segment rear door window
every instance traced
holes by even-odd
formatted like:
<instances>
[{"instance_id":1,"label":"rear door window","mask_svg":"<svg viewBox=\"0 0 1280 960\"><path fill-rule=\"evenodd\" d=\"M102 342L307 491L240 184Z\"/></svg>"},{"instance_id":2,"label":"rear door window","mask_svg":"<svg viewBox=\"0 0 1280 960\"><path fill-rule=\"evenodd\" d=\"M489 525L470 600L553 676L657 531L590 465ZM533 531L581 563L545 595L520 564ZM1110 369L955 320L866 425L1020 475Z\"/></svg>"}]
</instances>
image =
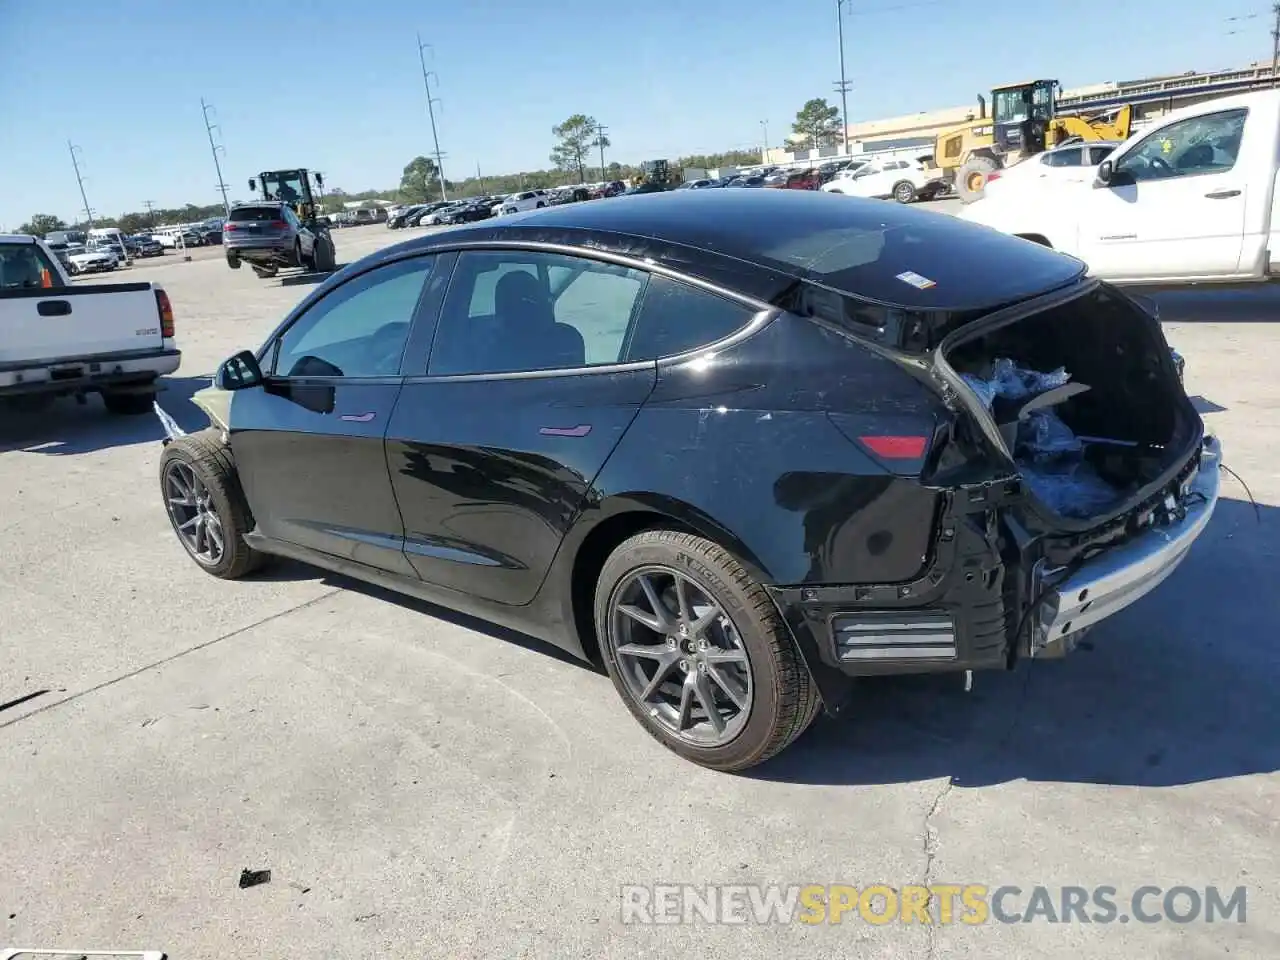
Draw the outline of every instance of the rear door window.
<instances>
[{"instance_id":1,"label":"rear door window","mask_svg":"<svg viewBox=\"0 0 1280 960\"><path fill-rule=\"evenodd\" d=\"M649 281L636 325L627 346L625 360L630 361L650 360L681 354L722 340L746 326L753 318L755 311L745 305L691 285L660 276L652 276Z\"/></svg>"}]
</instances>

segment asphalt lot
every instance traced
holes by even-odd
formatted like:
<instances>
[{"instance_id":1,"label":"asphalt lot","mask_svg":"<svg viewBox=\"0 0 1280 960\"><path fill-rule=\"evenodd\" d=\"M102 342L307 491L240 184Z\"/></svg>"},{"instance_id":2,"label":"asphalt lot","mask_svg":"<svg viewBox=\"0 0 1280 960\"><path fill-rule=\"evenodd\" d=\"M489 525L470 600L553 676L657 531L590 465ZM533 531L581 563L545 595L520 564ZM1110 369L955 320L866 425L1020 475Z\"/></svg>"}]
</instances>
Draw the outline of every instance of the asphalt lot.
<instances>
[{"instance_id":1,"label":"asphalt lot","mask_svg":"<svg viewBox=\"0 0 1280 960\"><path fill-rule=\"evenodd\" d=\"M1280 396L1275 387L1280 289L1231 294L1190 292L1162 296L1169 339L1186 356L1188 387L1259 506L1229 479L1215 520L1182 568L1156 592L1096 630L1072 658L978 678L967 695L955 677L868 682L847 717L819 723L784 756L739 778L703 771L662 750L627 715L606 678L527 639L295 565L247 582L221 583L198 570L171 535L155 482L162 431L153 418L111 419L96 399L33 418L0 419L2 704L45 691L0 713L0 843L8 868L0 877L0 946L167 950L172 958L247 956L400 957L789 957L1194 958L1280 956L1280 643L1280 590ZM1247 887L1247 923L907 925L731 926L623 926L618 887L630 883L915 885L922 882L1137 888L1143 885ZM162 281L173 299L184 360L161 402L189 430L204 424L188 397L229 353L258 343L308 286L227 269L219 258L168 256L110 277ZM340 264L407 235L374 225L336 233ZM270 884L239 890L241 869L271 869Z\"/></svg>"}]
</instances>

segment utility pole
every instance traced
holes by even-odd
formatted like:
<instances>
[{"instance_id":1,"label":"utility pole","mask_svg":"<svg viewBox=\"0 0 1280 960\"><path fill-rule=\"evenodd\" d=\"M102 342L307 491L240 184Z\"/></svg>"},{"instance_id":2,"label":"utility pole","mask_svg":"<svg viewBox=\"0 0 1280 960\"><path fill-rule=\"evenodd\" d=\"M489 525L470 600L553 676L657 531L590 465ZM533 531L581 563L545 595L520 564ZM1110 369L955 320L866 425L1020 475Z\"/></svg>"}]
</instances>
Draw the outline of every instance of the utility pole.
<instances>
[{"instance_id":1,"label":"utility pole","mask_svg":"<svg viewBox=\"0 0 1280 960\"><path fill-rule=\"evenodd\" d=\"M93 212L89 205L84 186L84 182L78 164L77 151L81 149L68 140L67 144L81 195L88 224L90 230L94 228Z\"/></svg>"},{"instance_id":2,"label":"utility pole","mask_svg":"<svg viewBox=\"0 0 1280 960\"><path fill-rule=\"evenodd\" d=\"M433 139L436 161L436 169L439 180L442 200L447 200L447 196L437 129L434 116L434 103L440 102L436 99L432 99L429 76L435 76L437 85L439 85L439 77L432 72L427 71L423 51L427 47L432 45L422 43L420 33L417 36L418 49L424 84L427 95L427 103Z\"/></svg>"},{"instance_id":3,"label":"utility pole","mask_svg":"<svg viewBox=\"0 0 1280 960\"><path fill-rule=\"evenodd\" d=\"M1273 45L1272 74L1272 87L1280 85L1277 74L1280 69L1280 2L1276 2L1273 6L1273 10L1275 17L1272 31Z\"/></svg>"},{"instance_id":4,"label":"utility pole","mask_svg":"<svg viewBox=\"0 0 1280 960\"><path fill-rule=\"evenodd\" d=\"M477 160L476 169L476 175L480 188L480 192L482 196L485 194L485 183L481 171L479 162Z\"/></svg>"},{"instance_id":5,"label":"utility pole","mask_svg":"<svg viewBox=\"0 0 1280 960\"><path fill-rule=\"evenodd\" d=\"M851 0L836 0L839 54L840 78L835 87L836 91L840 93L842 105L841 112L842 140L842 152L846 157L849 153L848 125L849 124L847 95L850 85L846 78L845 61L845 50L843 36L843 5Z\"/></svg>"},{"instance_id":6,"label":"utility pole","mask_svg":"<svg viewBox=\"0 0 1280 960\"><path fill-rule=\"evenodd\" d=\"M218 155L218 151L223 148L215 143L213 132L216 126L210 122L209 112L212 107L201 98L202 111L217 176L217 187L220 191L224 202L224 212L229 218L230 212L230 207L227 195L227 188L222 175Z\"/></svg>"},{"instance_id":7,"label":"utility pole","mask_svg":"<svg viewBox=\"0 0 1280 960\"><path fill-rule=\"evenodd\" d=\"M605 147L605 134L608 128L597 121L596 128L596 141L599 148L600 156L601 180L603 181L607 179L605 167L604 151Z\"/></svg>"},{"instance_id":8,"label":"utility pole","mask_svg":"<svg viewBox=\"0 0 1280 960\"><path fill-rule=\"evenodd\" d=\"M155 228L155 222L153 208L153 201L149 200L144 200L142 202L148 213L148 223L151 228Z\"/></svg>"},{"instance_id":9,"label":"utility pole","mask_svg":"<svg viewBox=\"0 0 1280 960\"><path fill-rule=\"evenodd\" d=\"M768 163L769 140L767 120L761 120L760 123L763 133L763 138L762 163Z\"/></svg>"}]
</instances>

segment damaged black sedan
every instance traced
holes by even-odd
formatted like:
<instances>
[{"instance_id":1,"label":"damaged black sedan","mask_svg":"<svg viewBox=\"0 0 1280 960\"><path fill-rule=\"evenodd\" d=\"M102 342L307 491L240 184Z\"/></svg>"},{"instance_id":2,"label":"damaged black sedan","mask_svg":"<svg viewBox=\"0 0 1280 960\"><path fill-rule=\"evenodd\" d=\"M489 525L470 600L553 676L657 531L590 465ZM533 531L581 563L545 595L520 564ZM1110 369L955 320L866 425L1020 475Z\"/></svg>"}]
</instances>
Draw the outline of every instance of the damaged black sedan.
<instances>
[{"instance_id":1,"label":"damaged black sedan","mask_svg":"<svg viewBox=\"0 0 1280 960\"><path fill-rule=\"evenodd\" d=\"M1218 498L1219 452L1186 395L1158 321L1140 301L1086 276L1083 264L1052 251L935 213L796 191L698 191L567 205L415 239L350 265L303 299L259 349L232 357L196 399L214 425L186 436L170 420L160 473L163 501L181 544L201 567L222 578L243 577L271 556L291 557L523 630L604 667L637 722L676 753L717 770L741 770L777 754L803 732L820 708L840 711L859 675L1009 668L1022 658L1065 654L1084 631L1147 593L1175 569L1207 524Z\"/></svg>"}]
</instances>

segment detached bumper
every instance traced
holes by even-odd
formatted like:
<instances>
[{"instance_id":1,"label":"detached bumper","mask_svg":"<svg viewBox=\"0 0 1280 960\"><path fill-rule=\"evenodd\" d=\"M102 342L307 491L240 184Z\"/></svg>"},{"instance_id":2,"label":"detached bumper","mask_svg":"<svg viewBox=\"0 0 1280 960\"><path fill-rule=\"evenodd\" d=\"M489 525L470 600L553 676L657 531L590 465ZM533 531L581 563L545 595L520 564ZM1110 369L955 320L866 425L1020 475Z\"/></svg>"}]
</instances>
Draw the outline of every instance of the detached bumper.
<instances>
[{"instance_id":1,"label":"detached bumper","mask_svg":"<svg viewBox=\"0 0 1280 960\"><path fill-rule=\"evenodd\" d=\"M1171 495L1163 506L1168 520L1163 526L1154 526L1084 564L1078 571L1056 584L1050 575L1044 582L1048 590L1039 610L1039 643L1054 644L1080 632L1127 607L1158 586L1184 561L1191 547L1207 527L1219 499L1221 447L1216 437L1206 436L1197 469L1184 495L1176 502Z\"/></svg>"}]
</instances>

